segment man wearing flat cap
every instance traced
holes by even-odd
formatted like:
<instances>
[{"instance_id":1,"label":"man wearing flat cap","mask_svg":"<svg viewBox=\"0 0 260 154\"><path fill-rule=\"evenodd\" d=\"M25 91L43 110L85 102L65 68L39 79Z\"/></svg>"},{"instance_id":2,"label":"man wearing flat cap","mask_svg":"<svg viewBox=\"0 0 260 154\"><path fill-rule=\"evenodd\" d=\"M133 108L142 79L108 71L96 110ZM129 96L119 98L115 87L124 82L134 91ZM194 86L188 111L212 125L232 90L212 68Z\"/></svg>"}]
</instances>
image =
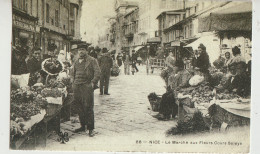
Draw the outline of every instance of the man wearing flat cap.
<instances>
[{"instance_id":1,"label":"man wearing flat cap","mask_svg":"<svg viewBox=\"0 0 260 154\"><path fill-rule=\"evenodd\" d=\"M79 58L77 59L72 67L71 74L71 78L73 86L74 98L76 112L78 113L81 126L81 127L75 130L76 134L78 132L85 131L87 125L87 130L89 130L89 136L92 137L94 136L94 113L93 109L94 105L94 86L96 85L100 78L100 69L97 60L87 54L87 45L82 44L84 45L78 45L77 49L78 51Z\"/></svg>"}]
</instances>

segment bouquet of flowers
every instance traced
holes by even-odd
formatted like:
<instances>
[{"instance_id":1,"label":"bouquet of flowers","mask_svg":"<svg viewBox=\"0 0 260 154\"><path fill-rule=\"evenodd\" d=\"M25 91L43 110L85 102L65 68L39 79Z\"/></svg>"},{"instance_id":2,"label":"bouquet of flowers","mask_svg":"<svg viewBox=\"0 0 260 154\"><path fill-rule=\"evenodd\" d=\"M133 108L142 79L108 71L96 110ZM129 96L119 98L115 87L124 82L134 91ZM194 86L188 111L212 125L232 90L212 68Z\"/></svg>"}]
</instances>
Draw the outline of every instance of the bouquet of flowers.
<instances>
[{"instance_id":1,"label":"bouquet of flowers","mask_svg":"<svg viewBox=\"0 0 260 154\"><path fill-rule=\"evenodd\" d=\"M42 70L45 72L49 75L57 75L64 70L64 66L63 63L58 60L54 58L49 58L45 60L42 63Z\"/></svg>"}]
</instances>

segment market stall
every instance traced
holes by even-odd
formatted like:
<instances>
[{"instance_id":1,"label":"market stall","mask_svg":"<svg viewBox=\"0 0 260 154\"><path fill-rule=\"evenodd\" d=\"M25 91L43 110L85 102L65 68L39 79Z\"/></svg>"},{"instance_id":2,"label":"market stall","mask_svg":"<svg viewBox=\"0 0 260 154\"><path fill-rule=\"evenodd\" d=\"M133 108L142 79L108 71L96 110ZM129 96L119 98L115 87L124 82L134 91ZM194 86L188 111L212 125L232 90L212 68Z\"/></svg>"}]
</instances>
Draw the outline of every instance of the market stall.
<instances>
[{"instance_id":1,"label":"market stall","mask_svg":"<svg viewBox=\"0 0 260 154\"><path fill-rule=\"evenodd\" d=\"M191 77L187 86L179 88L171 89L167 88L167 92L161 96L154 93L151 93L148 97L151 107L152 111L160 113L154 117L160 120L169 120L172 118L165 117L166 113L162 110L162 105L166 104L168 108L172 108L170 110L173 119L177 119L177 126L173 129L169 130L168 134L181 134L190 133L198 131L209 131L213 129L228 129L229 127L246 126L250 125L250 95L248 96L241 95L235 90L231 91L225 88L229 87L222 87L222 85L227 84L228 80L229 80L228 75L221 72L214 68L210 68L209 74L210 78L206 80L201 73L195 71ZM165 80L167 87L170 84L167 81L169 77L167 70L163 70L161 76ZM174 95L172 97L168 97L170 92ZM164 118L161 117L160 114L162 114ZM176 110L177 114L173 112Z\"/></svg>"},{"instance_id":2,"label":"market stall","mask_svg":"<svg viewBox=\"0 0 260 154\"><path fill-rule=\"evenodd\" d=\"M59 133L60 131L60 124L61 120L65 121L70 119L70 106L72 102L73 98L73 94L71 94L71 88L69 76L68 77L67 72L62 63L55 59L46 59L42 64L42 68L47 74L46 80L41 83L37 83L30 87L28 85L29 75L12 76L12 81L15 81L17 85L15 88L12 86L11 94L10 111L11 111L10 116L10 147L13 149L33 149L37 145L46 146L46 139L49 134L54 132Z\"/></svg>"}]
</instances>

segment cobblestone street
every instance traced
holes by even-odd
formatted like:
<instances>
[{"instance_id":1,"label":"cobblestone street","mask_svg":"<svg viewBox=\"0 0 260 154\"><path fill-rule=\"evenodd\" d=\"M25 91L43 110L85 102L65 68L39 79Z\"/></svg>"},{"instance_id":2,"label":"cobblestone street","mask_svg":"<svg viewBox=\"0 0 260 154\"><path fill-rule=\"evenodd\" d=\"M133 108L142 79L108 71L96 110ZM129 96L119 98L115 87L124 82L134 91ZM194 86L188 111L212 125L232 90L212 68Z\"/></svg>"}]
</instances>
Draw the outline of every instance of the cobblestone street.
<instances>
[{"instance_id":1,"label":"cobblestone street","mask_svg":"<svg viewBox=\"0 0 260 154\"><path fill-rule=\"evenodd\" d=\"M70 141L66 144L73 145L75 149L80 144L87 144L102 143L100 140L110 140L109 144L113 144L113 141L120 142L119 137L128 138L132 144L136 144L136 140L144 139L144 137L165 138L165 132L172 127L176 125L176 120L166 121L159 121L151 116L157 114L157 113L150 110L150 105L147 96L152 92L162 95L165 91L163 80L159 76L159 71L155 72L155 74L146 75L146 70L145 66L139 66L140 71L134 75L124 75L122 69L120 76L116 77L111 77L110 82L109 93L112 95L99 95L99 90L95 90L95 105L94 109L95 115L95 132L97 132L94 138L91 138L85 133L76 134L72 131L80 126L75 116L70 119L76 119L76 124L69 121L61 124L61 129L69 133ZM52 135L48 140L47 145L48 149L57 148L60 143L56 141L58 135ZM126 140L122 139L123 143ZM89 140L93 141L90 143Z\"/></svg>"},{"instance_id":2,"label":"cobblestone street","mask_svg":"<svg viewBox=\"0 0 260 154\"><path fill-rule=\"evenodd\" d=\"M57 141L58 136L54 134L50 135L47 140L47 144L45 148L35 148L39 150L90 151L131 151L172 152L170 151L181 152L188 145L193 148L186 149L186 151L194 152L194 148L198 147L198 151L210 151L214 152L217 149L223 152L230 148L230 150L236 147L235 151L240 151L249 147L249 127L234 128L224 132L222 131L218 131L207 133L205 132L192 134L171 136L166 136L166 131L177 125L177 120L165 121L159 121L151 116L158 113L150 110L150 106L147 95L152 92L162 95L165 91L163 80L160 78L158 69L154 74L146 75L145 66L140 66L140 72L128 76L121 73L121 75L117 77L111 77L110 82L109 96L104 95L102 96L99 95L99 90L95 90L95 105L94 109L95 115L95 131L97 134L91 138L86 132L78 133L73 133L73 130L80 127L77 117L71 117L71 121L66 122L61 124L61 131L69 133L69 142L62 144ZM245 136L244 140L240 146L235 146L240 139L240 136ZM223 144L231 144L234 146L226 146ZM227 148L222 148L224 146Z\"/></svg>"}]
</instances>

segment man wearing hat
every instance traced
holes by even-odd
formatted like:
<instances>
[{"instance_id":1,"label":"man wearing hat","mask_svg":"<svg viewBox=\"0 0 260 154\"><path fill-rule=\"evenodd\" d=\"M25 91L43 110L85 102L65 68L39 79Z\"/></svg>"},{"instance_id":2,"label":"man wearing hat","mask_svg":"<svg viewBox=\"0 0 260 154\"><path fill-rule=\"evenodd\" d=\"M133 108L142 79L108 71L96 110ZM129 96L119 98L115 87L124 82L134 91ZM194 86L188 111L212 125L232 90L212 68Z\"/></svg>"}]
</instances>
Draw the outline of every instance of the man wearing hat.
<instances>
[{"instance_id":1,"label":"man wearing hat","mask_svg":"<svg viewBox=\"0 0 260 154\"><path fill-rule=\"evenodd\" d=\"M55 57L55 51L57 50L57 46L53 43L49 45L47 49L48 50L48 54L44 54L43 57L43 59L46 59Z\"/></svg>"},{"instance_id":2,"label":"man wearing hat","mask_svg":"<svg viewBox=\"0 0 260 154\"><path fill-rule=\"evenodd\" d=\"M107 48L103 48L102 51L103 54L98 60L101 71L100 86L100 95L106 94L104 95L109 95L108 91L109 81L111 73L111 69L113 66L113 60L109 54L107 50Z\"/></svg>"},{"instance_id":3,"label":"man wearing hat","mask_svg":"<svg viewBox=\"0 0 260 154\"><path fill-rule=\"evenodd\" d=\"M87 45L83 44L77 46L79 58L77 59L72 67L71 74L71 79L73 86L75 108L79 116L81 127L75 130L76 134L78 132L85 131L86 127L85 127L87 124L87 130L89 130L89 136L92 137L94 136L93 129L94 131L94 113L93 109L94 105L94 86L96 85L100 78L100 69L97 60L87 54Z\"/></svg>"},{"instance_id":4,"label":"man wearing hat","mask_svg":"<svg viewBox=\"0 0 260 154\"><path fill-rule=\"evenodd\" d=\"M133 68L138 72L139 71L136 65L137 61L137 53L136 55L135 50L132 50L132 58L131 56L132 64Z\"/></svg>"},{"instance_id":5,"label":"man wearing hat","mask_svg":"<svg viewBox=\"0 0 260 154\"><path fill-rule=\"evenodd\" d=\"M41 66L42 61L41 58L41 48L37 47L36 46L33 50L32 57L29 59L27 63L27 67L30 73L29 81L28 85L31 86L38 82L40 80L42 80L42 78L46 73L42 71Z\"/></svg>"}]
</instances>

